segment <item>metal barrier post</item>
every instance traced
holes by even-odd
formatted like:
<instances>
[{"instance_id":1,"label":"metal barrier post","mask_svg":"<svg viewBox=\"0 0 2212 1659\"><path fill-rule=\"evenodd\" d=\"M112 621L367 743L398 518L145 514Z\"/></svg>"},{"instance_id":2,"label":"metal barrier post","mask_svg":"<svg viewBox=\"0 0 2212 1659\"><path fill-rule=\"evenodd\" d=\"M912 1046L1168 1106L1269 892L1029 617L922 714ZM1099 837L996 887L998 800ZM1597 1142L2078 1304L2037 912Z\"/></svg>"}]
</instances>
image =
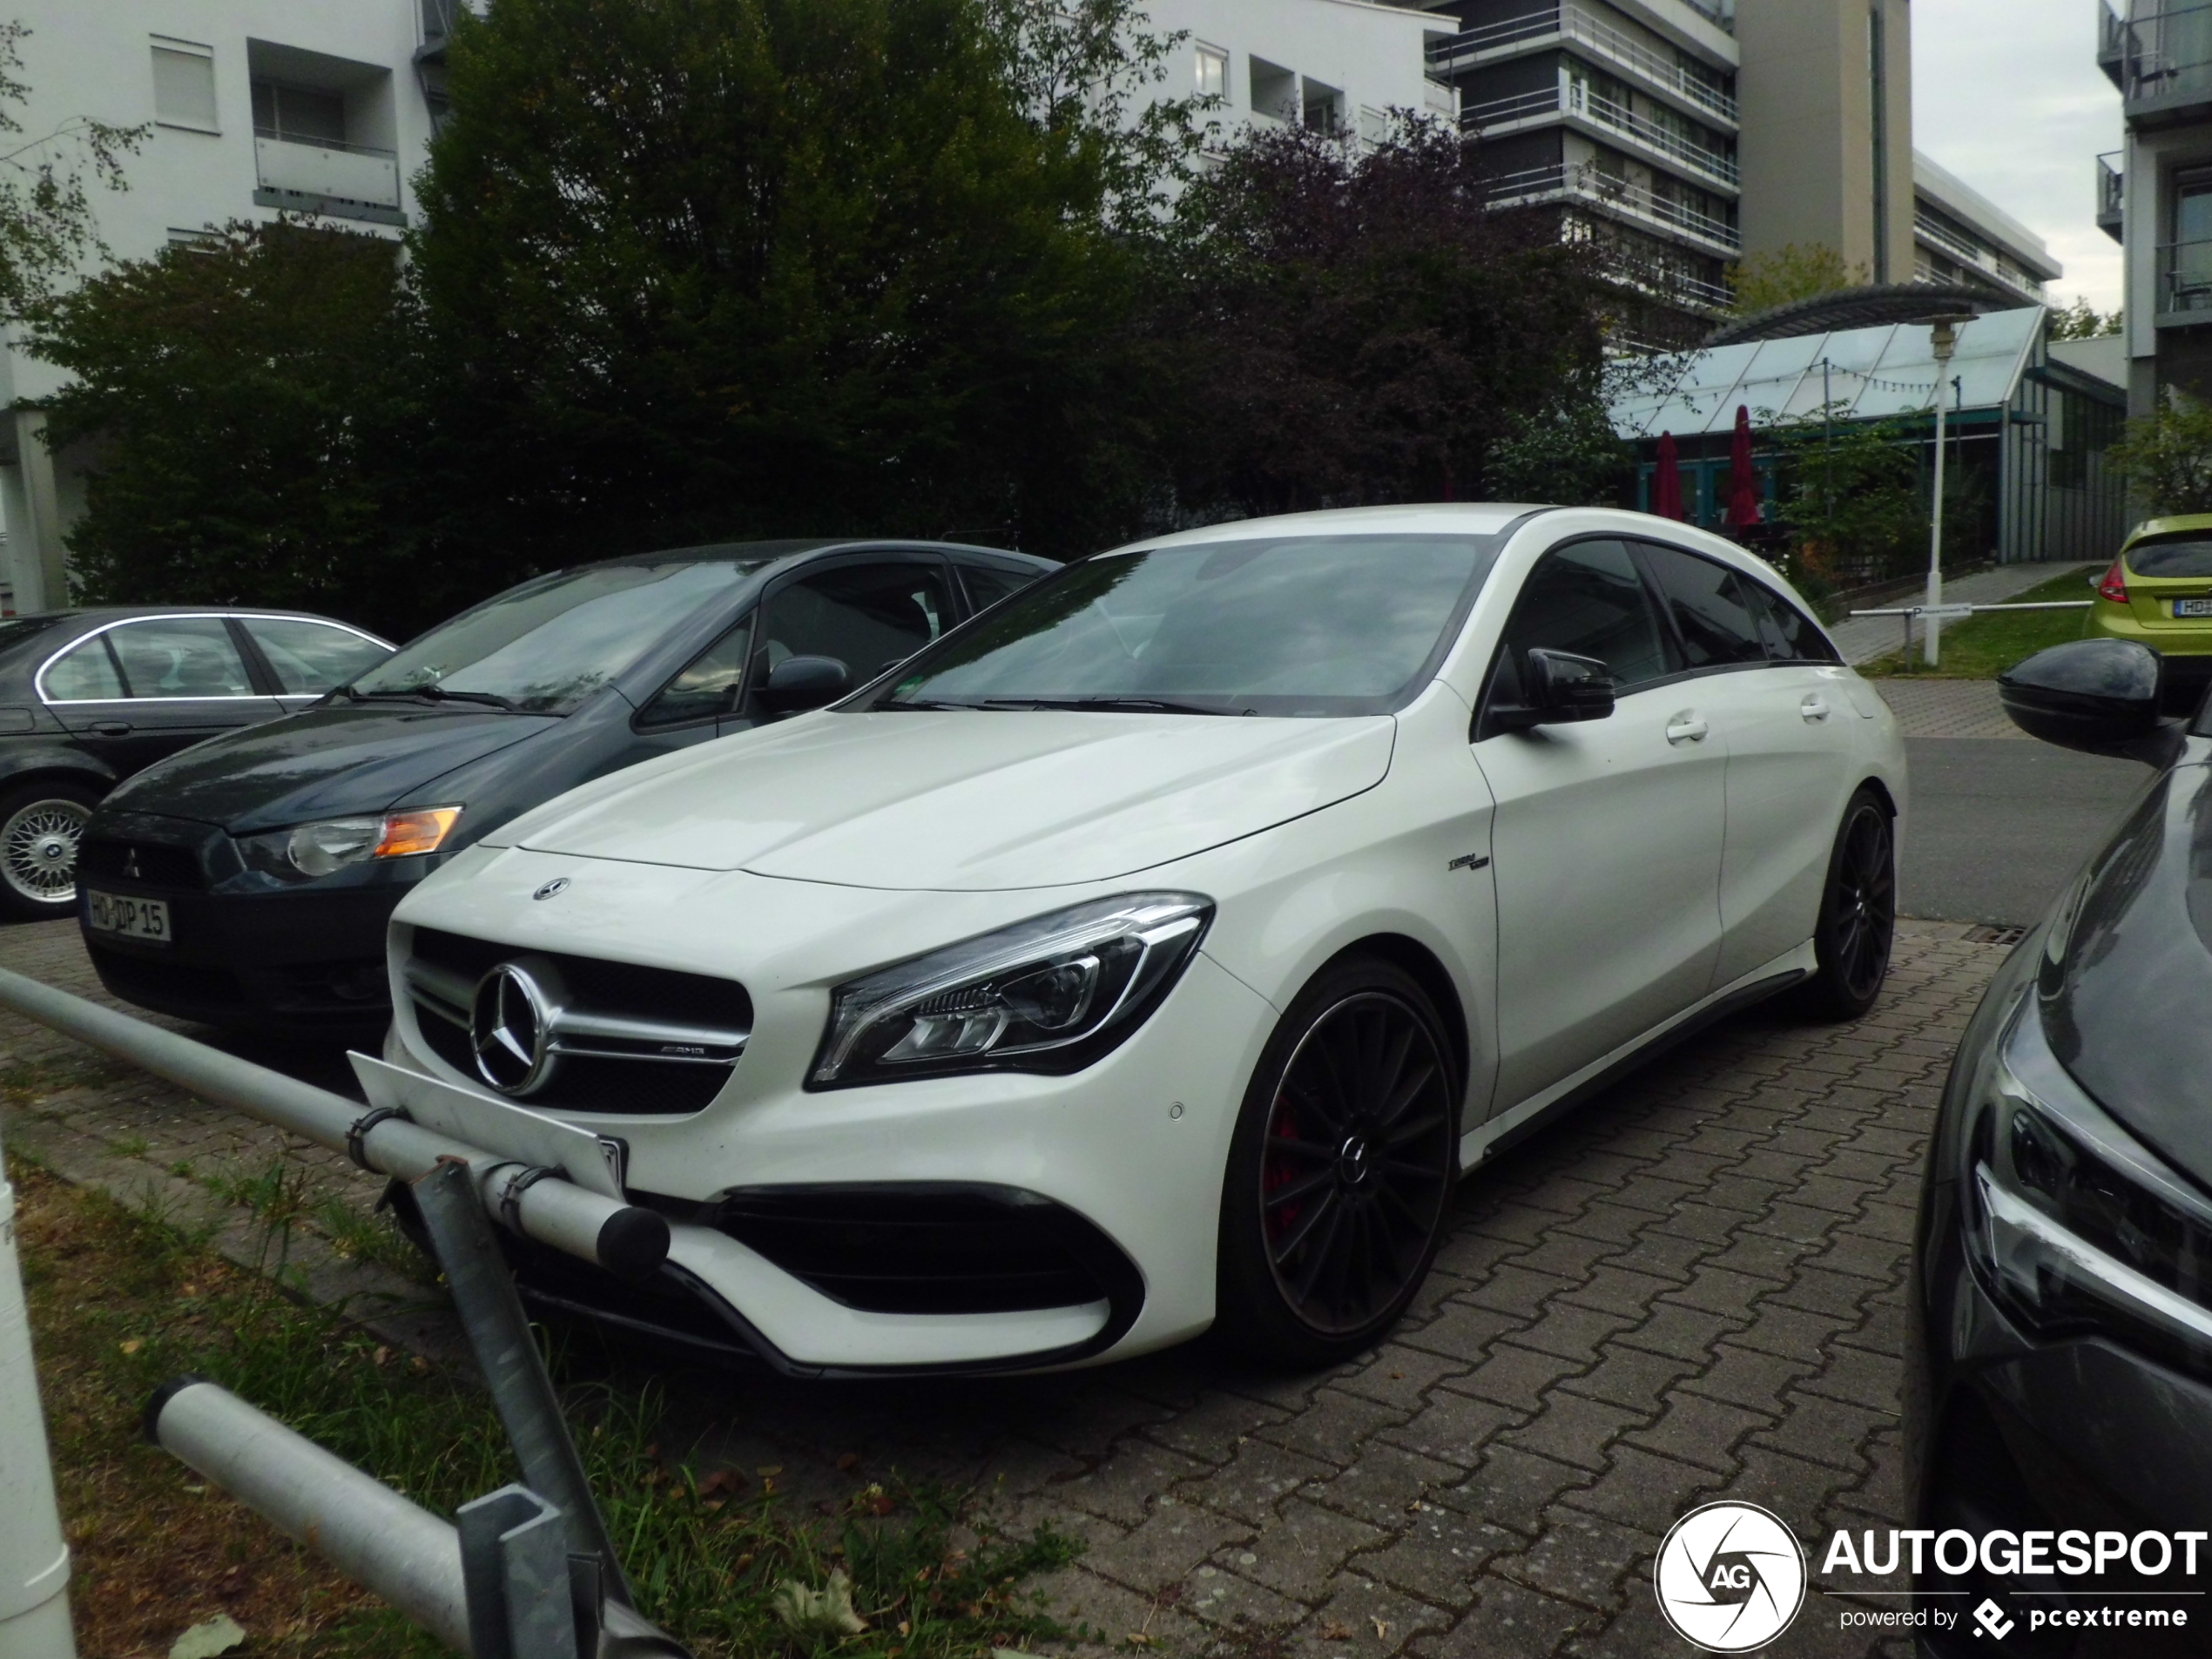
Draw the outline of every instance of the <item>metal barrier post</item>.
<instances>
[{"instance_id":1,"label":"metal barrier post","mask_svg":"<svg viewBox=\"0 0 2212 1659\"><path fill-rule=\"evenodd\" d=\"M563 1517L563 1561L570 1552L597 1557L609 1595L630 1605L634 1600L514 1286L464 1164L445 1163L415 1184L413 1190L462 1324L529 1488L550 1501Z\"/></svg>"},{"instance_id":2,"label":"metal barrier post","mask_svg":"<svg viewBox=\"0 0 2212 1659\"><path fill-rule=\"evenodd\" d=\"M525 1487L510 1485L461 1507L456 1516L474 1659L577 1659L579 1643L564 1517L560 1510Z\"/></svg>"},{"instance_id":3,"label":"metal barrier post","mask_svg":"<svg viewBox=\"0 0 2212 1659\"><path fill-rule=\"evenodd\" d=\"M0 1162L0 1659L73 1659L76 1653L66 1594L71 1556L61 1528L31 1347L28 1316L16 1246L14 1190Z\"/></svg>"}]
</instances>

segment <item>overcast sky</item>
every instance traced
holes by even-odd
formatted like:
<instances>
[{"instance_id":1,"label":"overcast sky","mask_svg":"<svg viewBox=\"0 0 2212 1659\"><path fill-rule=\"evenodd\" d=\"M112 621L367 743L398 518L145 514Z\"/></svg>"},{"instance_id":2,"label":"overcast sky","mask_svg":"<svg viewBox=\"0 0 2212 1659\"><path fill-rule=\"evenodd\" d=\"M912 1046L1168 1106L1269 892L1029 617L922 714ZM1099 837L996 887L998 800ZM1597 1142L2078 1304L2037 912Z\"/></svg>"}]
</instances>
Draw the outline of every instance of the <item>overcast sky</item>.
<instances>
[{"instance_id":1,"label":"overcast sky","mask_svg":"<svg viewBox=\"0 0 2212 1659\"><path fill-rule=\"evenodd\" d=\"M2040 235L2066 273L2050 289L2060 301L2082 294L2103 310L2121 303L2121 249L2094 224L2094 156L2121 145L2120 97L2095 64L2096 8L2104 0L1913 0L1912 11L1915 145Z\"/></svg>"}]
</instances>

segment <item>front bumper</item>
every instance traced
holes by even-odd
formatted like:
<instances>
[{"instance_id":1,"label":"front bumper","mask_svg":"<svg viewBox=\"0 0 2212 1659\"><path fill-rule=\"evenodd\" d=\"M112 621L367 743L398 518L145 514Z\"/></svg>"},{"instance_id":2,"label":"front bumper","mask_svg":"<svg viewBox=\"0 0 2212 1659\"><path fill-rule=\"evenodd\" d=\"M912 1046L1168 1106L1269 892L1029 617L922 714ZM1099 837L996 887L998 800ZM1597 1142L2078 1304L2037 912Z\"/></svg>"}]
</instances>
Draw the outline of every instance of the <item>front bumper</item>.
<instances>
[{"instance_id":1,"label":"front bumper","mask_svg":"<svg viewBox=\"0 0 2212 1659\"><path fill-rule=\"evenodd\" d=\"M523 1282L539 1301L700 1351L745 1351L799 1373L1024 1370L1119 1358L1186 1339L1212 1322L1222 1171L1244 1090L1277 1016L1266 1001L1201 952L1144 1025L1095 1064L1068 1076L999 1072L809 1092L800 1086L827 1011L827 987L794 966L790 982L764 941L790 938L836 957L845 922L864 927L876 960L897 960L900 897L743 875L609 864L506 851L472 863L469 881L441 885L436 903L408 907L392 931L395 979L415 921L523 948L578 950L604 917L612 923L606 955L639 914L660 918L654 957L711 970L718 952L764 1012L750 1046L710 1105L690 1114L562 1113L563 1117L624 1143L628 1195L670 1216L673 1244L664 1280L644 1293L560 1263L522 1259ZM948 1193L983 1194L1058 1218L1068 1238L1091 1240L1083 1299L1012 1307L990 1264L898 1273L897 1215ZM401 998L385 1056L394 1063L485 1094L426 1042L415 1005ZM954 914L960 904L1006 907L1009 895L914 895L936 943L973 930ZM817 1247L839 1227L819 1206L839 1192L855 1199L850 1222L879 1232L826 1266ZM759 1217L779 1207L804 1215L813 1242L776 1238ZM552 875L577 877L554 908L529 898ZM732 961L731 916L747 918L746 967ZM1035 910L1089 894L1013 897Z\"/></svg>"},{"instance_id":2,"label":"front bumper","mask_svg":"<svg viewBox=\"0 0 2212 1659\"><path fill-rule=\"evenodd\" d=\"M133 813L99 820L96 834L138 852L138 877L87 867L79 881L78 920L89 955L106 989L128 1001L180 1018L293 1035L373 1038L388 1021L390 1010L384 967L384 937L393 909L426 871L427 860L398 860L353 880L286 888L239 867L233 846L218 827L185 820ZM163 901L169 908L171 939L152 944L91 929L85 894L92 890Z\"/></svg>"}]
</instances>

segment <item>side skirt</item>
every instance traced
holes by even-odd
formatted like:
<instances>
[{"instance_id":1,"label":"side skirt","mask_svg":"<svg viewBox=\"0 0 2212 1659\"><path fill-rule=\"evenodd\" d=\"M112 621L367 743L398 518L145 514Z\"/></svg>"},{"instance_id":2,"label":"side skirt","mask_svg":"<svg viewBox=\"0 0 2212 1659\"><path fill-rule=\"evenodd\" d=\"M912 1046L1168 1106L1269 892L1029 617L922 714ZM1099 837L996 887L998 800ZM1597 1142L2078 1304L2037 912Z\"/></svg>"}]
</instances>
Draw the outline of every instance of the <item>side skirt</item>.
<instances>
[{"instance_id":1,"label":"side skirt","mask_svg":"<svg viewBox=\"0 0 2212 1659\"><path fill-rule=\"evenodd\" d=\"M1814 943L1810 941L1714 992L1680 1015L1625 1044L1567 1078L1490 1118L1462 1136L1460 1153L1462 1175L1607 1089L1628 1073L1654 1059L1709 1025L1799 983L1817 970Z\"/></svg>"}]
</instances>

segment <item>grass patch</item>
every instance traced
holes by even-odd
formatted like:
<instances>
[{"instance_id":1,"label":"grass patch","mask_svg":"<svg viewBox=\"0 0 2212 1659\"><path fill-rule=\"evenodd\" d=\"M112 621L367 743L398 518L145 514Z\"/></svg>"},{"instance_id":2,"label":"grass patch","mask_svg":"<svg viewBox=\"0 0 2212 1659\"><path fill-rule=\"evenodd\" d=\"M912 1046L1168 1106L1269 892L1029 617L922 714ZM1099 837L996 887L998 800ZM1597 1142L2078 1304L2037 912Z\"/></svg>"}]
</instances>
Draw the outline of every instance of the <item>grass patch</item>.
<instances>
[{"instance_id":1,"label":"grass patch","mask_svg":"<svg viewBox=\"0 0 2212 1659\"><path fill-rule=\"evenodd\" d=\"M1907 664L1896 651L1859 666L1860 675L1881 678L1910 676L1949 679L1990 679L2039 650L2083 637L2087 610L1982 614L1945 626L1940 637L1940 664L1932 671L1920 659L1920 634L1916 627L1912 660ZM2090 599L2092 570L2056 577L2012 598L2007 604Z\"/></svg>"},{"instance_id":2,"label":"grass patch","mask_svg":"<svg viewBox=\"0 0 2212 1659\"><path fill-rule=\"evenodd\" d=\"M81 1652L111 1656L159 1655L190 1625L226 1611L250 1632L253 1653L307 1659L393 1659L441 1651L424 1636L138 1435L138 1415L152 1388L179 1371L200 1371L441 1514L516 1477L490 1402L474 1386L435 1372L320 1310L291 1303L265 1278L232 1267L196 1238L11 1158L27 1287L64 1515L77 1561L71 1592ZM868 1656L874 1659L954 1659L1060 1634L1022 1581L1072 1561L1076 1547L1052 1533L1002 1539L964 1494L887 1482L802 1514L752 1473L702 1470L658 1445L661 1397L651 1375L621 1372L585 1379L556 1360L571 1423L645 1611L703 1656ZM818 1593L841 1569L867 1629L840 1637L794 1633L773 1610L786 1581ZM280 1179L260 1195L272 1213L299 1199Z\"/></svg>"}]
</instances>

